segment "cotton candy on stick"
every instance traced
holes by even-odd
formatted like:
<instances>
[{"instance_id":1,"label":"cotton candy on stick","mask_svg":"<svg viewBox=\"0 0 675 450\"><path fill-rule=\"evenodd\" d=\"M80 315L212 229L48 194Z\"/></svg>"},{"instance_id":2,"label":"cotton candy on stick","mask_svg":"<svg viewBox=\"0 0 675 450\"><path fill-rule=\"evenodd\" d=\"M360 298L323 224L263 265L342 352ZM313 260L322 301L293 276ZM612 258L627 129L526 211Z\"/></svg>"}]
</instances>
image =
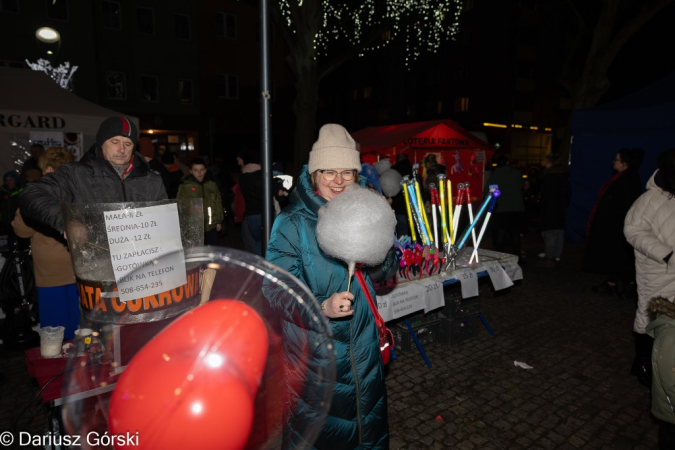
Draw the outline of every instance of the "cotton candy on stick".
<instances>
[{"instance_id":1,"label":"cotton candy on stick","mask_svg":"<svg viewBox=\"0 0 675 450\"><path fill-rule=\"evenodd\" d=\"M399 172L394 169L388 169L380 174L380 184L383 192L385 196L389 197L393 197L397 195L401 191L402 187L401 186L402 176Z\"/></svg>"},{"instance_id":2,"label":"cotton candy on stick","mask_svg":"<svg viewBox=\"0 0 675 450\"><path fill-rule=\"evenodd\" d=\"M327 255L343 261L348 264L349 287L357 263L373 266L382 263L393 245L396 221L394 212L386 201L381 195L370 190L356 186L351 187L335 197L319 210L316 230L317 240L320 247Z\"/></svg>"}]
</instances>

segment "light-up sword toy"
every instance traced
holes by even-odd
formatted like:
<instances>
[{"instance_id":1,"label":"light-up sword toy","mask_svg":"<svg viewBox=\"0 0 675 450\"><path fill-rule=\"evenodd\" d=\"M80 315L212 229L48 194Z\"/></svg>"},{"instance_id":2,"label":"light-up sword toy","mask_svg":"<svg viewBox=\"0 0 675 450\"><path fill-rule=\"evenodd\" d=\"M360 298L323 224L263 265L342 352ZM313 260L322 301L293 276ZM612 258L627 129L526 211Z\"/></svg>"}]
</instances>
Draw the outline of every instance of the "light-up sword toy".
<instances>
[{"instance_id":1,"label":"light-up sword toy","mask_svg":"<svg viewBox=\"0 0 675 450\"><path fill-rule=\"evenodd\" d=\"M493 211L496 202L501 193L499 189L495 189L493 193L492 192L493 197L490 203L488 208L486 217L483 223L479 234L477 243L474 246L474 250L470 259L469 264L471 264L475 256L477 263L478 261L478 246L479 246Z\"/></svg>"},{"instance_id":2,"label":"light-up sword toy","mask_svg":"<svg viewBox=\"0 0 675 450\"><path fill-rule=\"evenodd\" d=\"M470 223L473 223L474 220L472 208L472 202L470 192L470 184L468 181L465 185L466 200L467 204L467 208L469 215ZM472 240L474 248L477 248L477 243L475 231L475 227L472 231ZM479 262L477 252L476 254L476 262Z\"/></svg>"},{"instance_id":3,"label":"light-up sword toy","mask_svg":"<svg viewBox=\"0 0 675 450\"><path fill-rule=\"evenodd\" d=\"M485 212L489 204L493 197L493 193L491 191L484 201L473 222L468 226L459 242L455 245L446 245L447 249L446 253L447 257L447 261L444 270L456 269L456 261L463 251L466 241L477 223Z\"/></svg>"}]
</instances>

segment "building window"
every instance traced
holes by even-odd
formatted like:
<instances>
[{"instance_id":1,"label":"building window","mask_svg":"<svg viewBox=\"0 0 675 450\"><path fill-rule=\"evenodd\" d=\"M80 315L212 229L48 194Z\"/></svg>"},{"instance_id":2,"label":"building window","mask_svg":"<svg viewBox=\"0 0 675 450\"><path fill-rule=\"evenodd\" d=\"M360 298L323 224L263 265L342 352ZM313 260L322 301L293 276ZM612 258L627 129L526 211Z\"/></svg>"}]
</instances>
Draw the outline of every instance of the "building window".
<instances>
[{"instance_id":1,"label":"building window","mask_svg":"<svg viewBox=\"0 0 675 450\"><path fill-rule=\"evenodd\" d=\"M237 37L237 23L236 16L230 14L220 13L216 13L216 36L228 38L233 38L233 39Z\"/></svg>"},{"instance_id":2,"label":"building window","mask_svg":"<svg viewBox=\"0 0 675 450\"><path fill-rule=\"evenodd\" d=\"M120 100L126 100L126 83L125 74L120 72L106 72L106 86L107 96L109 99Z\"/></svg>"},{"instance_id":3,"label":"building window","mask_svg":"<svg viewBox=\"0 0 675 450\"><path fill-rule=\"evenodd\" d=\"M175 35L177 39L187 40L191 40L190 18L188 15L180 14L174 14L175 31Z\"/></svg>"},{"instance_id":4,"label":"building window","mask_svg":"<svg viewBox=\"0 0 675 450\"><path fill-rule=\"evenodd\" d=\"M62 21L68 21L68 1L66 0L52 1L54 0L46 0L47 6L47 17L51 19Z\"/></svg>"},{"instance_id":5,"label":"building window","mask_svg":"<svg viewBox=\"0 0 675 450\"><path fill-rule=\"evenodd\" d=\"M142 100L146 102L159 102L159 93L158 78L155 76L141 76L141 88Z\"/></svg>"},{"instance_id":6,"label":"building window","mask_svg":"<svg viewBox=\"0 0 675 450\"><path fill-rule=\"evenodd\" d=\"M443 111L443 101L439 100L440 101L437 101L436 109L436 113L440 115Z\"/></svg>"},{"instance_id":7,"label":"building window","mask_svg":"<svg viewBox=\"0 0 675 450\"><path fill-rule=\"evenodd\" d=\"M178 83L179 103L184 104L193 104L193 80L179 79Z\"/></svg>"},{"instance_id":8,"label":"building window","mask_svg":"<svg viewBox=\"0 0 675 450\"><path fill-rule=\"evenodd\" d=\"M228 75L218 74L216 80L217 94L219 98L238 99L238 80L237 76L233 75Z\"/></svg>"},{"instance_id":9,"label":"building window","mask_svg":"<svg viewBox=\"0 0 675 450\"><path fill-rule=\"evenodd\" d=\"M102 1L102 24L103 28L121 30L121 18L120 3L113 1Z\"/></svg>"},{"instance_id":10,"label":"building window","mask_svg":"<svg viewBox=\"0 0 675 450\"><path fill-rule=\"evenodd\" d=\"M137 28L139 33L148 34L154 34L154 10L149 8L141 7L137 7Z\"/></svg>"},{"instance_id":11,"label":"building window","mask_svg":"<svg viewBox=\"0 0 675 450\"><path fill-rule=\"evenodd\" d=\"M19 1L17 0L0 0L0 12L7 13L14 13L18 14L20 12L19 9Z\"/></svg>"},{"instance_id":12,"label":"building window","mask_svg":"<svg viewBox=\"0 0 675 450\"><path fill-rule=\"evenodd\" d=\"M456 98L454 101L454 110L455 112L459 112L468 111L469 109L469 98L467 97L464 97L460 98Z\"/></svg>"}]
</instances>

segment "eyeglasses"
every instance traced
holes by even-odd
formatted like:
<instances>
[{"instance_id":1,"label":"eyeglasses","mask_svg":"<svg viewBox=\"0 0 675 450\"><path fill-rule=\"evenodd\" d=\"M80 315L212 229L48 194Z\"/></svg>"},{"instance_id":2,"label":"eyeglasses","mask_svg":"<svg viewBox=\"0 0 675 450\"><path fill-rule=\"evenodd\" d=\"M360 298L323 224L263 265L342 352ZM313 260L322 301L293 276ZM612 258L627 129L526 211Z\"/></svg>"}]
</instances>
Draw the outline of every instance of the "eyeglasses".
<instances>
[{"instance_id":1,"label":"eyeglasses","mask_svg":"<svg viewBox=\"0 0 675 450\"><path fill-rule=\"evenodd\" d=\"M322 174L324 180L328 181L332 181L339 175L343 181L352 181L355 176L355 170L347 170L342 172L338 172L333 170L319 170Z\"/></svg>"}]
</instances>

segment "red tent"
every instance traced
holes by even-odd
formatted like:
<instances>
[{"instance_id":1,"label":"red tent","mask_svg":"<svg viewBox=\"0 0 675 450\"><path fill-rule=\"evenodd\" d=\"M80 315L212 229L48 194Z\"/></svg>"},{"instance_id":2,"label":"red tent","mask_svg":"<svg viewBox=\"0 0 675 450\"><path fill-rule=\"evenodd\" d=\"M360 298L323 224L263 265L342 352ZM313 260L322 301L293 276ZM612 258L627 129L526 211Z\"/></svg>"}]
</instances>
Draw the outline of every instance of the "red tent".
<instances>
[{"instance_id":1,"label":"red tent","mask_svg":"<svg viewBox=\"0 0 675 450\"><path fill-rule=\"evenodd\" d=\"M369 164L385 157L390 157L393 165L397 154L406 153L413 164L418 162L421 166L425 156L431 153L435 154L440 163L446 166L447 174L454 184L466 182L482 187L483 181L484 164L492 156L495 148L469 132L450 120L435 120L437 121L419 122L377 127L369 127L352 133L353 138L359 142L363 161ZM473 191L480 195L480 187L478 191Z\"/></svg>"}]
</instances>

